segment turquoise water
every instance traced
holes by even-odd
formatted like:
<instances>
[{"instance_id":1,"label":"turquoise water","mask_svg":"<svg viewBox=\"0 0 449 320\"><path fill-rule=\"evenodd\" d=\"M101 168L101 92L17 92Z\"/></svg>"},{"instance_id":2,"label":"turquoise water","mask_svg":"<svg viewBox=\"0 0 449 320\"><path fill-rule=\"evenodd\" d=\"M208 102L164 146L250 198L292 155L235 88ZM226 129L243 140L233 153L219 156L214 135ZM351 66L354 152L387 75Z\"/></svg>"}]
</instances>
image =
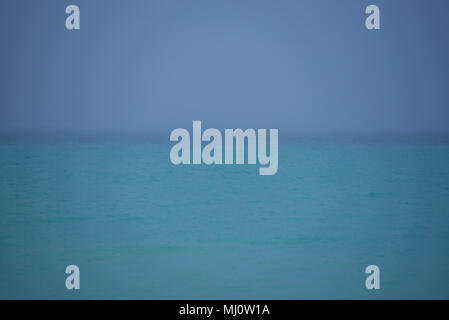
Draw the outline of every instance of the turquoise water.
<instances>
[{"instance_id":1,"label":"turquoise water","mask_svg":"<svg viewBox=\"0 0 449 320\"><path fill-rule=\"evenodd\" d=\"M156 299L296 299L347 298L352 299L449 298L449 145L401 144L307 144L281 143L279 147L279 172L274 176L258 176L258 166L173 166L169 159L170 144L96 144L90 143L20 144L0 144L0 298L133 298ZM65 266L77 264L81 271L81 291L68 291L65 287ZM381 272L381 290L365 289L365 267L371 264L379 265Z\"/></svg>"}]
</instances>

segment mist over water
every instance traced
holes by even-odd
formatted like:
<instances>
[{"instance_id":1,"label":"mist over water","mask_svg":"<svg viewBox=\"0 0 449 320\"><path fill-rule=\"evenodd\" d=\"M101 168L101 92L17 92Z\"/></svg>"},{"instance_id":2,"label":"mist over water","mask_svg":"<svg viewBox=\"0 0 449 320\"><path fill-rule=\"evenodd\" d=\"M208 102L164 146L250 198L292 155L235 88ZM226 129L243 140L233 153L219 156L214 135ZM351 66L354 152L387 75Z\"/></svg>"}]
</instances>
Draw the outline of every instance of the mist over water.
<instances>
[{"instance_id":1,"label":"mist over water","mask_svg":"<svg viewBox=\"0 0 449 320\"><path fill-rule=\"evenodd\" d=\"M447 16L449 2L442 0L429 2L404 0L375 2L381 9L381 30L366 30L364 22L367 3L328 0L244 1L198 0L185 2L176 0L123 2L118 0L76 1L81 10L81 30L69 31L65 28L65 3L19 0L3 2L0 23L0 87L0 131L36 134L51 132L82 134L169 132L174 129L190 127L193 120L202 120L205 126L213 128L277 128L281 132L331 134L346 133L354 136L366 134L447 134L449 126L449 93L447 89L449 64L449 44L445 33L449 28Z\"/></svg>"},{"instance_id":2,"label":"mist over water","mask_svg":"<svg viewBox=\"0 0 449 320\"><path fill-rule=\"evenodd\" d=\"M324 0L228 0L162 1L76 0L81 12L81 30L68 30L64 27L66 3L55 1L0 1L0 299L46 298L207 299L449 299L449 262L449 74L448 1L375 0L381 11L381 30L365 30L365 2ZM201 120L205 129L279 129L279 166L275 176L259 176L259 165L173 165L170 161L170 132L178 127L191 131L192 121ZM81 268L81 290L70 291L65 288L65 267L74 264ZM381 269L381 290L365 289L365 267L374 264Z\"/></svg>"}]
</instances>

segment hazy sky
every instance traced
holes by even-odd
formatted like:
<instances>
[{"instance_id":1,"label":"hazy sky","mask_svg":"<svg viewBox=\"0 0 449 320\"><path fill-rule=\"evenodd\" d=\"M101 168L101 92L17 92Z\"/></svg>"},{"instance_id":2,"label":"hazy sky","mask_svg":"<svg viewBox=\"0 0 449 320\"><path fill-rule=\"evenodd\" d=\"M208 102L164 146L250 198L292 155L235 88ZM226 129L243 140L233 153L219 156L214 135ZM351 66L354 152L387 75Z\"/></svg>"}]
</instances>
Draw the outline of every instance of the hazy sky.
<instances>
[{"instance_id":1,"label":"hazy sky","mask_svg":"<svg viewBox=\"0 0 449 320\"><path fill-rule=\"evenodd\" d=\"M308 132L423 132L449 132L449 1L309 0L229 0L63 1L31 1L1 0L0 5L0 127L2 131L143 131L170 130L179 127L191 128L193 120L202 120L204 126L220 128L278 128L285 131ZM76 3L81 9L81 31L68 31L65 27L65 6ZM381 8L381 31L368 31L365 27L365 7L375 3Z\"/></svg>"}]
</instances>

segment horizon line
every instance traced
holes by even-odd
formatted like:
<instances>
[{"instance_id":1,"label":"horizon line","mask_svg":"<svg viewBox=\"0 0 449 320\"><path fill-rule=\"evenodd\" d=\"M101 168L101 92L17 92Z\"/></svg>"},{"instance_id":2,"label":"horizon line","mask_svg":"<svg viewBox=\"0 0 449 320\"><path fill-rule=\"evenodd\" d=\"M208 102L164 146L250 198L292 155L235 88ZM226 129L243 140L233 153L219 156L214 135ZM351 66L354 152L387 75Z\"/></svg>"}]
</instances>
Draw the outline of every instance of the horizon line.
<instances>
[{"instance_id":1,"label":"horizon line","mask_svg":"<svg viewBox=\"0 0 449 320\"><path fill-rule=\"evenodd\" d=\"M125 129L73 130L47 129L6 130L0 130L0 142L99 142L170 142L169 137L172 129L134 130ZM300 130L279 129L279 141L306 142L325 142L327 141L334 142L422 142L449 143L449 131L399 131L346 131L342 130L326 131Z\"/></svg>"}]
</instances>

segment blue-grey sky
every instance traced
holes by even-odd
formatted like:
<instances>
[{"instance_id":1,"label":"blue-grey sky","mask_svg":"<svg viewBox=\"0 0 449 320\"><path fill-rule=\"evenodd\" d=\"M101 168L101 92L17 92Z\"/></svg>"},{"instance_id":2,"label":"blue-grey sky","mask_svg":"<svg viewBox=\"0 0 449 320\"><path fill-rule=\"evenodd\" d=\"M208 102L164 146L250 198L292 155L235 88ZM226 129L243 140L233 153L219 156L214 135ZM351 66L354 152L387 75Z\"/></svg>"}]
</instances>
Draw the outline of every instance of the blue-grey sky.
<instances>
[{"instance_id":1,"label":"blue-grey sky","mask_svg":"<svg viewBox=\"0 0 449 320\"><path fill-rule=\"evenodd\" d=\"M168 131L178 127L191 128L192 120L203 120L203 126L221 128L276 128L292 132L408 133L449 132L449 1L319 0L156 0L34 1L2 0L0 6L0 125L1 131L124 132ZM69 31L65 28L65 7L70 4L79 5L81 12L81 30ZM370 31L365 28L365 7L370 4L379 5L381 12L381 30Z\"/></svg>"}]
</instances>

